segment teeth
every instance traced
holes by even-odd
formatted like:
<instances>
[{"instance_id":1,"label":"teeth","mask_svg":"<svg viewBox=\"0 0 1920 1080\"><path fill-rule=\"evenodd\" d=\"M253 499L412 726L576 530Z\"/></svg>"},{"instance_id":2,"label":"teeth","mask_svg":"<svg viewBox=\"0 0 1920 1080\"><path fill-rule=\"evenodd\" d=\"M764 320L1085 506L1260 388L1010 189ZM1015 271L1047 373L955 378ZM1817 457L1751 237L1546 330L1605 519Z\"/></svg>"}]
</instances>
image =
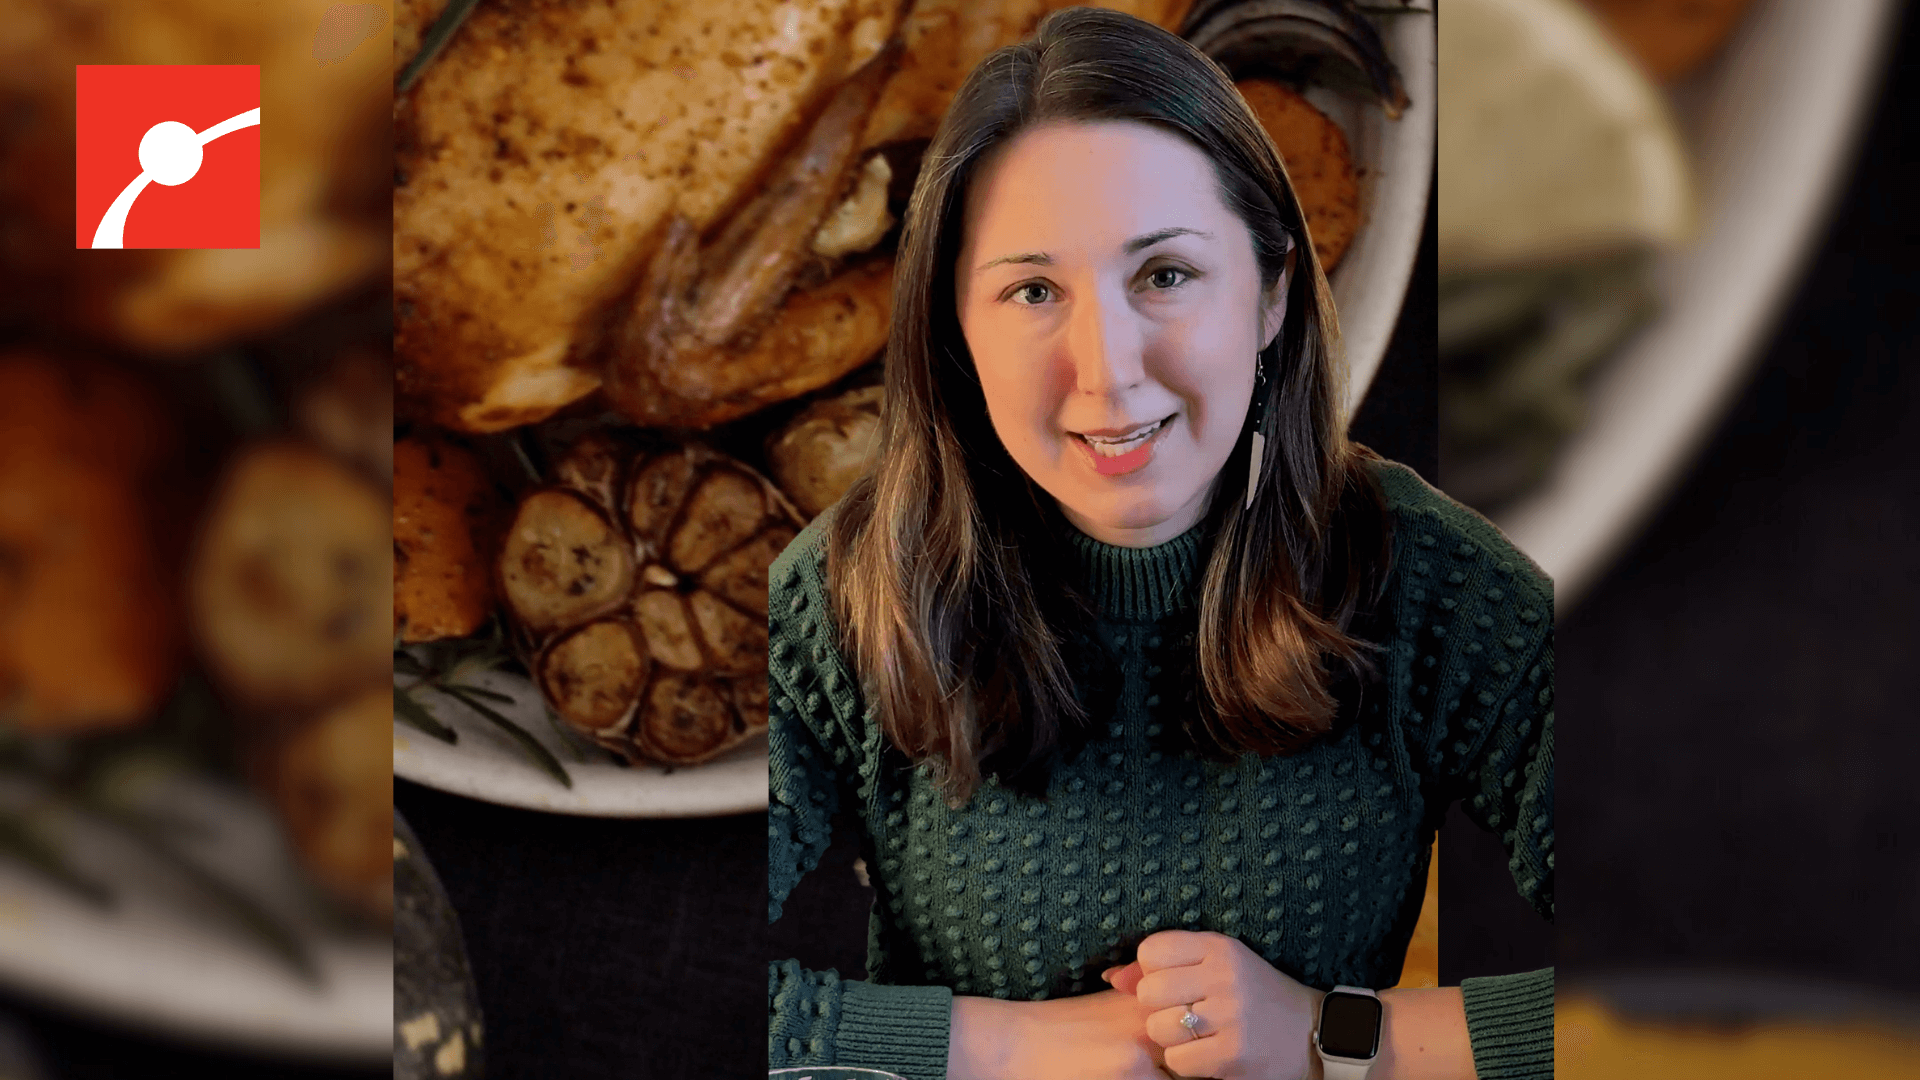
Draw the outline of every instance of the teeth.
<instances>
[{"instance_id":1,"label":"teeth","mask_svg":"<svg viewBox=\"0 0 1920 1080\"><path fill-rule=\"evenodd\" d=\"M1164 426L1164 420L1154 424L1137 434L1123 441L1114 441L1092 436L1081 436L1099 455L1110 457L1117 457L1136 449L1142 445Z\"/></svg>"}]
</instances>

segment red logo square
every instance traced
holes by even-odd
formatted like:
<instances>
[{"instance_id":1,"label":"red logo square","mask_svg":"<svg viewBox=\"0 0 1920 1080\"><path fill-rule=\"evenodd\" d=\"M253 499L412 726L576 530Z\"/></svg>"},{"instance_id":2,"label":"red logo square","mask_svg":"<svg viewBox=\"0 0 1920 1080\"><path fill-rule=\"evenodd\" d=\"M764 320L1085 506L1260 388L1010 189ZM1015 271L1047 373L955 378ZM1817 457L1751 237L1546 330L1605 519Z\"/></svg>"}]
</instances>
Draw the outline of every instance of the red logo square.
<instances>
[{"instance_id":1,"label":"red logo square","mask_svg":"<svg viewBox=\"0 0 1920 1080\"><path fill-rule=\"evenodd\" d=\"M76 67L76 247L81 248L259 248L260 227L260 86L258 65L80 65Z\"/></svg>"}]
</instances>

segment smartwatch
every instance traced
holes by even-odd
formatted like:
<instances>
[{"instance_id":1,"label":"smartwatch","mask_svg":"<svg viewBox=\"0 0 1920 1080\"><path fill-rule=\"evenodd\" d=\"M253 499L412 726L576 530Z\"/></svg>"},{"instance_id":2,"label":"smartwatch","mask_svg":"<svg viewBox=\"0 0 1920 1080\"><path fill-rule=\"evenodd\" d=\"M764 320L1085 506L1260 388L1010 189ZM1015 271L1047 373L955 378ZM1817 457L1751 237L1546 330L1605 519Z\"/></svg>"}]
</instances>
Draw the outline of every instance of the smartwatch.
<instances>
[{"instance_id":1,"label":"smartwatch","mask_svg":"<svg viewBox=\"0 0 1920 1080\"><path fill-rule=\"evenodd\" d=\"M1325 1080L1364 1080L1378 1053L1384 1008L1374 990L1351 986L1337 986L1322 997L1314 1033L1314 1046L1322 1061Z\"/></svg>"}]
</instances>

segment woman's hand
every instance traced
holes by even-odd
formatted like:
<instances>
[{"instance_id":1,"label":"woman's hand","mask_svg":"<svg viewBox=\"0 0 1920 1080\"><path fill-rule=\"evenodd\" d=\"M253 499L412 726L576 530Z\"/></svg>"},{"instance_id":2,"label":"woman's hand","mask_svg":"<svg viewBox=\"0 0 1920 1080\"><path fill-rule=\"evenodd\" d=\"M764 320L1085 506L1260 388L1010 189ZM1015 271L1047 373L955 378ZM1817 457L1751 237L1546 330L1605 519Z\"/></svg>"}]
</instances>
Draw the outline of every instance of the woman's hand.
<instances>
[{"instance_id":1,"label":"woman's hand","mask_svg":"<svg viewBox=\"0 0 1920 1080\"><path fill-rule=\"evenodd\" d=\"M1131 995L1114 990L1034 1003L959 996L954 997L947 1080L1169 1080L1162 1068L1162 1049L1145 1034L1150 1009Z\"/></svg>"},{"instance_id":2,"label":"woman's hand","mask_svg":"<svg viewBox=\"0 0 1920 1080\"><path fill-rule=\"evenodd\" d=\"M1139 945L1136 962L1106 973L1116 990L1133 994L1145 1017L1145 1034L1164 1049L1165 1067L1179 1076L1240 1080L1299 1080L1320 1074L1310 1042L1321 993L1281 973L1234 937L1216 933L1170 930L1152 934ZM1199 1021L1192 1033L1180 1022L1190 1006Z\"/></svg>"}]
</instances>

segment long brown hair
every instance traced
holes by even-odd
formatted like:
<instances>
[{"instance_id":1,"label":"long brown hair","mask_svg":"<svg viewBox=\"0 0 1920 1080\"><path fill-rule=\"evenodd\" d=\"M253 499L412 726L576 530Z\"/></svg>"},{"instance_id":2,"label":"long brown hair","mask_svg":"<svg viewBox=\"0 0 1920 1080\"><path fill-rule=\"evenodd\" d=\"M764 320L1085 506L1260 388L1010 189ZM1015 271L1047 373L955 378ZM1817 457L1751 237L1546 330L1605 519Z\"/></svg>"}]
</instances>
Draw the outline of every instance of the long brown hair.
<instances>
[{"instance_id":1,"label":"long brown hair","mask_svg":"<svg viewBox=\"0 0 1920 1080\"><path fill-rule=\"evenodd\" d=\"M948 801L963 805L986 774L1032 788L1054 754L1088 725L1089 710L1070 674L1074 632L1096 614L1065 564L1065 522L1054 501L1013 462L993 430L955 308L954 280L968 183L982 157L1029 127L1051 121L1139 121L1180 134L1212 160L1222 198L1250 230L1265 296L1294 260L1283 329L1259 357L1267 378L1255 388L1266 437L1261 483L1251 510L1243 510L1251 421L1217 480L1201 536L1206 556L1191 647L1192 702L1181 726L1194 746L1215 756L1292 753L1332 727L1335 711L1332 665L1359 677L1371 672L1368 644L1346 633L1356 611L1379 595L1391 556L1390 524L1379 491L1362 464L1370 452L1346 439L1338 414L1339 339L1329 287L1307 237L1300 208L1272 142L1224 71L1188 42L1150 23L1112 10L1075 7L1049 14L1031 40L997 50L970 73L926 151L901 234L885 373L885 398L871 466L842 497L825 537L828 581L846 649L886 735L909 759L934 765ZM984 491L1016 493L1012 498L980 499Z\"/></svg>"}]
</instances>

